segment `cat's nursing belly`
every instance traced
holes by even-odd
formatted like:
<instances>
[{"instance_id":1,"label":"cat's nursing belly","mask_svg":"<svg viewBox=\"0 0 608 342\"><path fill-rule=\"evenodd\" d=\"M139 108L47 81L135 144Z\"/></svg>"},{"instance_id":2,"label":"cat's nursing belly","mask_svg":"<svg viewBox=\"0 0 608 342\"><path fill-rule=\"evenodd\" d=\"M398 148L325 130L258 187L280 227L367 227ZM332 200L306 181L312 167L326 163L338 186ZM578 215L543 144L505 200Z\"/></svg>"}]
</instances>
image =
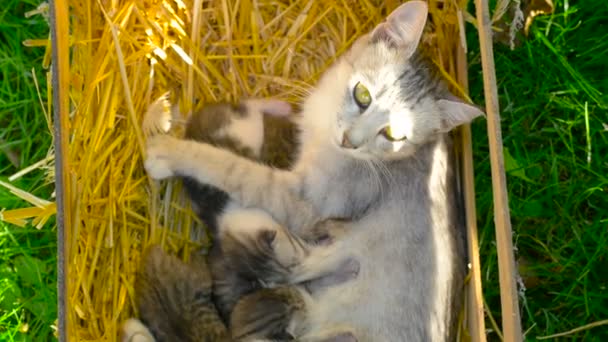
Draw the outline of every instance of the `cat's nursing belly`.
<instances>
[{"instance_id":1,"label":"cat's nursing belly","mask_svg":"<svg viewBox=\"0 0 608 342\"><path fill-rule=\"evenodd\" d=\"M418 237L416 247L407 246L407 241L413 238L407 231L407 224L397 227L383 226L380 217L387 213L377 213L352 224L353 234L338 242L344 255L350 255L359 262L360 268L357 277L344 282L333 284L313 294L313 302L309 306L307 318L313 330L317 327L345 324L352 327L355 335L360 342L425 341L432 341L430 325L433 299L435 290L433 258L425 254L430 250L429 239Z\"/></svg>"}]
</instances>

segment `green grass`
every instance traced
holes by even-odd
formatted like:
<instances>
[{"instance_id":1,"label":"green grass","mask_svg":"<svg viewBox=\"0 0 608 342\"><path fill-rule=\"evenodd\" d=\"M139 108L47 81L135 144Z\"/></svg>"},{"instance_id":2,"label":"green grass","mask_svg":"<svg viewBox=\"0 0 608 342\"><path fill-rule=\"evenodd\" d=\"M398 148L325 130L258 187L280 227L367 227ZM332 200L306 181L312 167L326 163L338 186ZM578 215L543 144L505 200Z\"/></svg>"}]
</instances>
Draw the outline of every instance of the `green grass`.
<instances>
[{"instance_id":1,"label":"green grass","mask_svg":"<svg viewBox=\"0 0 608 342\"><path fill-rule=\"evenodd\" d=\"M522 267L522 277L527 288L521 300L523 328L528 331L526 339L562 332L593 322L608 319L608 128L608 67L608 7L604 1L570 1L570 7L565 9L563 0L557 0L555 15L537 18L528 40L513 51L499 44L494 48L502 118L502 128L508 174L508 188L515 243ZM474 125L474 141L479 221L485 296L496 320L500 323L500 306L493 220L491 182L485 121L481 120ZM471 54L471 92L477 102L481 102L483 93L477 39L471 35L469 41L475 45ZM569 336L569 340L608 341L608 326L604 325Z\"/></svg>"},{"instance_id":2,"label":"green grass","mask_svg":"<svg viewBox=\"0 0 608 342\"><path fill-rule=\"evenodd\" d=\"M7 181L7 177L24 167L44 158L51 143L51 138L34 82L34 76L40 85L42 97L46 98L46 87L45 74L41 67L44 49L23 47L22 40L44 38L48 35L48 26L41 17L26 19L23 13L36 8L38 1L3 0L0 16L0 180ZM56 300L56 237L52 222L40 231L32 227L22 228L0 222L0 341L44 341L53 340L53 331L51 327L57 317ZM43 198L50 198L52 187L45 183L43 171L35 171L18 180L14 184ZM13 196L5 189L0 187L0 208L15 208L29 206ZM36 73L32 74L32 68L36 68Z\"/></svg>"},{"instance_id":3,"label":"green grass","mask_svg":"<svg viewBox=\"0 0 608 342\"><path fill-rule=\"evenodd\" d=\"M496 46L495 54L508 178L508 187L515 243L526 289L521 299L523 324L527 340L564 331L608 318L608 125L608 68L608 7L603 1L589 0L574 1L565 9L563 0L555 0L555 15L537 19L527 40L513 52L503 46ZM46 37L48 30L46 23L38 17L25 19L23 13L36 7L37 1L4 0L0 15L0 147L9 147L23 167L44 158L51 140L33 81L37 76L44 99L46 94L43 72L40 68L43 49L21 46L23 39ZM56 238L52 223L40 231L33 228L20 228L0 223L0 341L18 340L43 341L53 339L51 326L56 318ZM492 195L485 121L479 120L474 124L477 194L485 297L496 320L500 323L500 306L493 222ZM477 38L470 29L471 93L476 102L481 103L483 94ZM48 199L52 190L45 182L41 170L17 180L15 185ZM608 326L601 326L574 334L561 340L608 341ZM13 208L26 205L0 187L0 208ZM0 151L0 179L4 179L18 170L4 153ZM496 333L489 332L490 340L496 340ZM20 332L26 323L29 329L27 333ZM36 75L31 74L32 67L36 68Z\"/></svg>"}]
</instances>

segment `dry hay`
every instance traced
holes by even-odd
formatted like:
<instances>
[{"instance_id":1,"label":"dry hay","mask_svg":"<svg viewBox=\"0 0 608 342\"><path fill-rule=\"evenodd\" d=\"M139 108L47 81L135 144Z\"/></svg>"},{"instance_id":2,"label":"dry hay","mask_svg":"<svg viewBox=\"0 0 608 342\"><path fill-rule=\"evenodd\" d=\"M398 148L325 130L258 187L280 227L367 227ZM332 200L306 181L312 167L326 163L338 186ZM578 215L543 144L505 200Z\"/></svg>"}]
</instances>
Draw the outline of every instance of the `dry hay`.
<instances>
[{"instance_id":1,"label":"dry hay","mask_svg":"<svg viewBox=\"0 0 608 342\"><path fill-rule=\"evenodd\" d=\"M70 339L81 341L115 340L120 323L133 314L133 279L142 249L150 243L161 242L172 251L180 251L185 258L194 247L207 243L204 235L176 182L152 182L145 173L142 164L145 138L141 130L142 119L148 105L164 92L176 89L181 100L197 98L207 101L232 100L247 96L271 96L296 103L304 97L321 72L359 36L369 30L399 5L399 1L299 1L137 0L87 0L71 1L72 19L71 101L73 108L69 125L69 177L73 196L71 217L72 227L67 227L67 317ZM430 0L431 24L424 41L447 76L456 74L455 51L462 42L458 28L463 19L457 15L456 1L436 1Z\"/></svg>"}]
</instances>

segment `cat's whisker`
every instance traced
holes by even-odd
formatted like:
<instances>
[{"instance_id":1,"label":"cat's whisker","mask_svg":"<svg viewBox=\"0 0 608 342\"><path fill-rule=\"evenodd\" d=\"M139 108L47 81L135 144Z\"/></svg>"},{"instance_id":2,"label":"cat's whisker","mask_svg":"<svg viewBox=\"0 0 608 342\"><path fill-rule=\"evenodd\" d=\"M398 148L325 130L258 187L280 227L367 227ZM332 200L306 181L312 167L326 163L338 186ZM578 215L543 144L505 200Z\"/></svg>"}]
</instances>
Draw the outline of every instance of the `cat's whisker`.
<instances>
[{"instance_id":1,"label":"cat's whisker","mask_svg":"<svg viewBox=\"0 0 608 342\"><path fill-rule=\"evenodd\" d=\"M378 168L378 162L374 160L371 160L370 165L374 173L376 181L376 187L378 192L382 197L384 194L384 183L382 177L383 172L382 168Z\"/></svg>"},{"instance_id":2,"label":"cat's whisker","mask_svg":"<svg viewBox=\"0 0 608 342\"><path fill-rule=\"evenodd\" d=\"M372 159L366 159L365 162L364 167L370 176L370 180L374 183L375 187L374 191L380 194L381 196L383 193L383 183L378 169L375 165L375 161Z\"/></svg>"},{"instance_id":3,"label":"cat's whisker","mask_svg":"<svg viewBox=\"0 0 608 342\"><path fill-rule=\"evenodd\" d=\"M398 185L389 169L387 167L382 161L377 161L375 164L382 174L385 180L387 180L382 183L383 189L381 190L384 190L384 187L393 188L399 187L398 186ZM380 194L384 196L384 191Z\"/></svg>"},{"instance_id":4,"label":"cat's whisker","mask_svg":"<svg viewBox=\"0 0 608 342\"><path fill-rule=\"evenodd\" d=\"M378 167L383 173L387 179L389 187L394 187L398 186L397 182L394 177L391 171L386 164L382 161L377 161Z\"/></svg>"}]
</instances>

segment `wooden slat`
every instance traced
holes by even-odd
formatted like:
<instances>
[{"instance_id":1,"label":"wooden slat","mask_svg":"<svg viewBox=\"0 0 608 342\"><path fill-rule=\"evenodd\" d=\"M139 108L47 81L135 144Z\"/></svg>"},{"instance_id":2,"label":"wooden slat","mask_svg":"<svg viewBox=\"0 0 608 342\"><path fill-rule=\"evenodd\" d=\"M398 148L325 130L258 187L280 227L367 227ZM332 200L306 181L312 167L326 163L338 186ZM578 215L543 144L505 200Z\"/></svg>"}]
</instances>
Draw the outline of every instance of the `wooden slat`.
<instances>
[{"instance_id":1,"label":"wooden slat","mask_svg":"<svg viewBox=\"0 0 608 342\"><path fill-rule=\"evenodd\" d=\"M52 45L52 88L54 115L55 176L57 209L58 280L58 325L59 341L67 341L67 337L70 336L68 329L69 325L66 313L66 300L68 271L66 259L69 254L68 232L71 226L70 206L71 198L68 163L69 103L69 23L68 0L50 0L50 21Z\"/></svg>"},{"instance_id":2,"label":"wooden slat","mask_svg":"<svg viewBox=\"0 0 608 342\"><path fill-rule=\"evenodd\" d=\"M517 342L522 341L522 335L516 276L517 272L514 258L511 226L507 192L499 109L493 51L491 25L488 2L487 0L475 0L476 12L479 33L481 57L484 85L484 95L486 103L487 125L491 168L496 236L502 313L502 325L504 341L511 342Z\"/></svg>"},{"instance_id":3,"label":"wooden slat","mask_svg":"<svg viewBox=\"0 0 608 342\"><path fill-rule=\"evenodd\" d=\"M476 212L473 157L472 148L472 137L470 125L463 125L460 130L460 150L462 151L461 160L462 170L461 175L461 179L463 186L467 232L467 237L468 255L470 267L470 279L465 290L467 294L467 302L465 303L467 312L467 328L472 342L485 342L486 338L481 273L479 253L478 232ZM456 55L457 71L457 80L462 87L464 91L468 93L468 77L467 73L468 67L464 48L459 43ZM463 24L460 29L465 29Z\"/></svg>"}]
</instances>

